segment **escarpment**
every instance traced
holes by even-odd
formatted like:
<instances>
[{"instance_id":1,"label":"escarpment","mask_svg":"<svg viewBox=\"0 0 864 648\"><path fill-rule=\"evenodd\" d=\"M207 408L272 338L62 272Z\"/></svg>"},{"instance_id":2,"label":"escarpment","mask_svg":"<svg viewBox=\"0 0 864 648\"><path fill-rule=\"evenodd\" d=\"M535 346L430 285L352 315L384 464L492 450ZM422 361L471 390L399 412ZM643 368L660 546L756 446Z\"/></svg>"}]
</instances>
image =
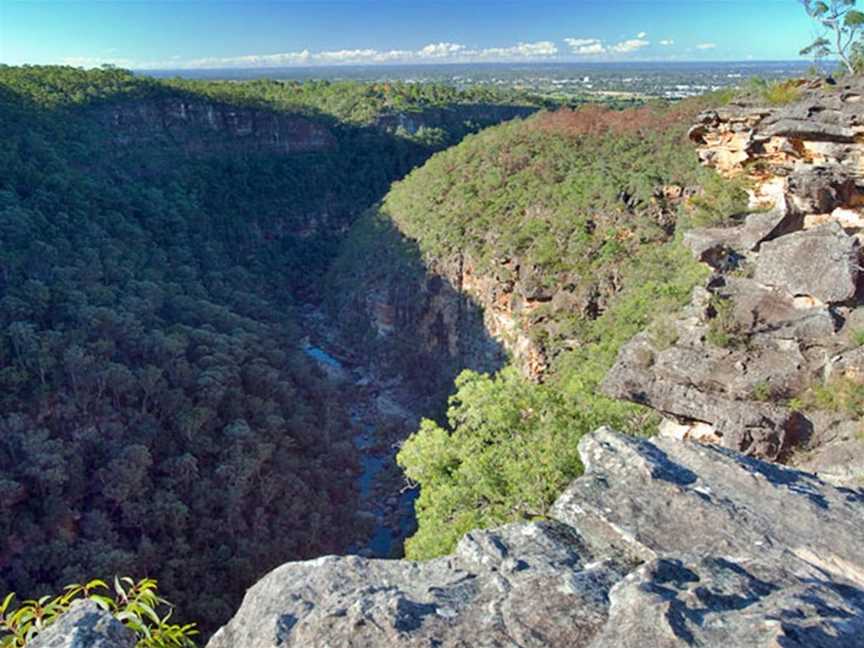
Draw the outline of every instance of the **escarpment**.
<instances>
[{"instance_id":1,"label":"escarpment","mask_svg":"<svg viewBox=\"0 0 864 648\"><path fill-rule=\"evenodd\" d=\"M746 178L750 186L751 210L714 227L690 230L683 239L696 258L713 268L708 282L694 290L691 306L670 321L662 340L650 332L641 333L624 348L604 384L606 393L650 406L666 416L660 434L711 441L757 457L792 462L841 483L856 483L864 472L864 443L860 435L861 334L864 317L861 298L861 242L864 231L862 159L864 152L864 82L857 78L843 85L802 85L796 102L776 108L745 100L702 114L690 133L702 162L730 177Z\"/></svg>"},{"instance_id":2,"label":"escarpment","mask_svg":"<svg viewBox=\"0 0 864 648\"><path fill-rule=\"evenodd\" d=\"M198 155L234 152L255 152L282 155L329 150L336 146L338 140L324 122L295 114L235 105L194 97L187 97L178 92L164 97L118 102L95 110L97 118L107 128L114 143L122 148L163 143L167 142L180 147L188 154Z\"/></svg>"}]
</instances>

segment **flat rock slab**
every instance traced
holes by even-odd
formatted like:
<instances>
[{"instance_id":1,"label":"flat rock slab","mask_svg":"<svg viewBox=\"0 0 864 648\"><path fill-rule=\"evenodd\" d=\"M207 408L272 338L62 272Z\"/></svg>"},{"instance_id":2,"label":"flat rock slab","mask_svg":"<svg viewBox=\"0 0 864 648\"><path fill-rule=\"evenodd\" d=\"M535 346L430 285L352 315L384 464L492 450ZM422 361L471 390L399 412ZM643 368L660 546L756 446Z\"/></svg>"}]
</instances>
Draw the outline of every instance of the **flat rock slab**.
<instances>
[{"instance_id":1,"label":"flat rock slab","mask_svg":"<svg viewBox=\"0 0 864 648\"><path fill-rule=\"evenodd\" d=\"M860 490L835 488L811 474L764 462L722 448L659 438L649 441L618 434L604 428L580 441L580 453L588 475L573 482L554 505L552 516L579 528L583 536L591 537L585 523L602 530L604 525L626 540L626 548L645 559L653 559L665 553L690 552L699 554L774 559L786 564L796 558L813 562L840 577L864 584L864 493Z\"/></svg>"},{"instance_id":2,"label":"flat rock slab","mask_svg":"<svg viewBox=\"0 0 864 648\"><path fill-rule=\"evenodd\" d=\"M676 646L818 648L853 648L864 643L864 591L840 587L817 569L795 574L778 564L713 556L705 557L673 554L650 562L629 575L612 590L610 620L591 648L672 648ZM838 635L837 627L845 630Z\"/></svg>"},{"instance_id":3,"label":"flat rock slab","mask_svg":"<svg viewBox=\"0 0 864 648\"><path fill-rule=\"evenodd\" d=\"M683 646L853 648L864 644L864 491L834 488L807 474L771 465L722 449L666 440L640 440L603 428L581 440L580 451L587 474L571 484L552 509L553 520L468 533L451 556L423 562L369 560L353 557L330 557L278 567L249 590L237 615L212 638L207 648L378 647L452 647L643 648Z\"/></svg>"},{"instance_id":4,"label":"flat rock slab","mask_svg":"<svg viewBox=\"0 0 864 648\"><path fill-rule=\"evenodd\" d=\"M794 233L763 243L756 265L754 280L765 285L780 287L792 295L809 295L825 303L845 302L856 294L859 262L859 245L856 239L846 234L838 223L830 223L812 229Z\"/></svg>"}]
</instances>

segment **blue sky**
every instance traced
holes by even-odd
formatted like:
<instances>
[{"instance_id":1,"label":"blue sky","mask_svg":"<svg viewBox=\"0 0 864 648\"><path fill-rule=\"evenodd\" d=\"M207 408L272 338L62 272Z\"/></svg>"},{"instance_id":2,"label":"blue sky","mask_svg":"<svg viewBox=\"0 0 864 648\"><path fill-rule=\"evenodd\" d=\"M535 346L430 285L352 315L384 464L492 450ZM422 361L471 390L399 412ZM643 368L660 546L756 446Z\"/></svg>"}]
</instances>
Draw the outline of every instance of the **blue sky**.
<instances>
[{"instance_id":1,"label":"blue sky","mask_svg":"<svg viewBox=\"0 0 864 648\"><path fill-rule=\"evenodd\" d=\"M233 0L80 0L0 0L0 63L63 63L91 67L105 62L132 68L210 68L367 63L429 63L486 61L735 60L792 60L813 35L812 26L797 0L425 0Z\"/></svg>"}]
</instances>

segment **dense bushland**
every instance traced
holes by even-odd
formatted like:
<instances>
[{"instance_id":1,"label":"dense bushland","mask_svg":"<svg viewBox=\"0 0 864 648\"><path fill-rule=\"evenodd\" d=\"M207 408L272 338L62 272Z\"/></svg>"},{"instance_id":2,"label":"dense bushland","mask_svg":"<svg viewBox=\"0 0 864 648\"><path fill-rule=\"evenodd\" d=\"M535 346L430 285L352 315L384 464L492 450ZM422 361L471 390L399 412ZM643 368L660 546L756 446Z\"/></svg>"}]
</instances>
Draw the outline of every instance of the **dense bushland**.
<instances>
[{"instance_id":1,"label":"dense bushland","mask_svg":"<svg viewBox=\"0 0 864 648\"><path fill-rule=\"evenodd\" d=\"M0 66L0 393L0 591L35 597L71 582L123 573L157 577L165 594L178 605L178 619L199 621L205 634L233 613L245 588L266 571L284 561L343 551L357 536L354 519L356 456L342 399L299 350L301 335L292 305L315 294L342 231L396 179L427 157L435 147L372 125L379 111L478 99L441 89L385 89L359 84L210 83L143 79L123 70ZM193 155L166 136L120 147L104 114L106 105L136 106L171 97L302 112L331 131L336 145L323 151L289 155L225 148L217 155ZM456 120L444 140L476 127Z\"/></svg>"},{"instance_id":2,"label":"dense bushland","mask_svg":"<svg viewBox=\"0 0 864 648\"><path fill-rule=\"evenodd\" d=\"M620 112L597 108L541 114L523 122L511 122L468 137L462 144L437 155L392 188L376 217L390 219L432 264L458 254L505 282L524 278L500 276L506 260L531 269L531 279L545 294L539 305L521 316L552 364L541 385L532 383L509 368L493 378L466 371L458 380L445 426L427 419L398 455L408 477L422 485L418 514L420 529L406 547L409 557L422 558L446 553L471 528L543 516L565 485L582 471L575 448L580 436L604 423L641 435L652 431L653 418L645 409L604 398L597 389L622 344L645 327L661 338L673 334L667 323L706 273L679 244L680 231L694 221L719 221L744 208L742 187L722 182L700 166L685 134L695 115L711 98L666 107L658 105Z\"/></svg>"}]
</instances>

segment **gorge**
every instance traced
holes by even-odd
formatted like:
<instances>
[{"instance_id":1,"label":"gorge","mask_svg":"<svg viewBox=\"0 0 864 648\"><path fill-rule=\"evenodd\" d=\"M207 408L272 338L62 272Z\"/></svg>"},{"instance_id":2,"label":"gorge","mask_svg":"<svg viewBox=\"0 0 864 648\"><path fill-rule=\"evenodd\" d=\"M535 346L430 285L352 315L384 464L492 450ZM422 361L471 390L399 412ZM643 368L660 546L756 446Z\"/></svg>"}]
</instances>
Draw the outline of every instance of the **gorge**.
<instances>
[{"instance_id":1,"label":"gorge","mask_svg":"<svg viewBox=\"0 0 864 648\"><path fill-rule=\"evenodd\" d=\"M2 392L0 471L0 590L40 594L95 575L152 574L184 620L198 620L211 648L290 646L864 646L864 494L859 322L861 81L800 83L787 105L771 105L759 94L712 96L618 112L595 106L540 112L528 97L413 96L398 85L156 82L117 70L3 69L2 134L13 144L0 160ZM36 639L32 646L71 645L98 625L117 646L135 644L100 611L82 602Z\"/></svg>"}]
</instances>

